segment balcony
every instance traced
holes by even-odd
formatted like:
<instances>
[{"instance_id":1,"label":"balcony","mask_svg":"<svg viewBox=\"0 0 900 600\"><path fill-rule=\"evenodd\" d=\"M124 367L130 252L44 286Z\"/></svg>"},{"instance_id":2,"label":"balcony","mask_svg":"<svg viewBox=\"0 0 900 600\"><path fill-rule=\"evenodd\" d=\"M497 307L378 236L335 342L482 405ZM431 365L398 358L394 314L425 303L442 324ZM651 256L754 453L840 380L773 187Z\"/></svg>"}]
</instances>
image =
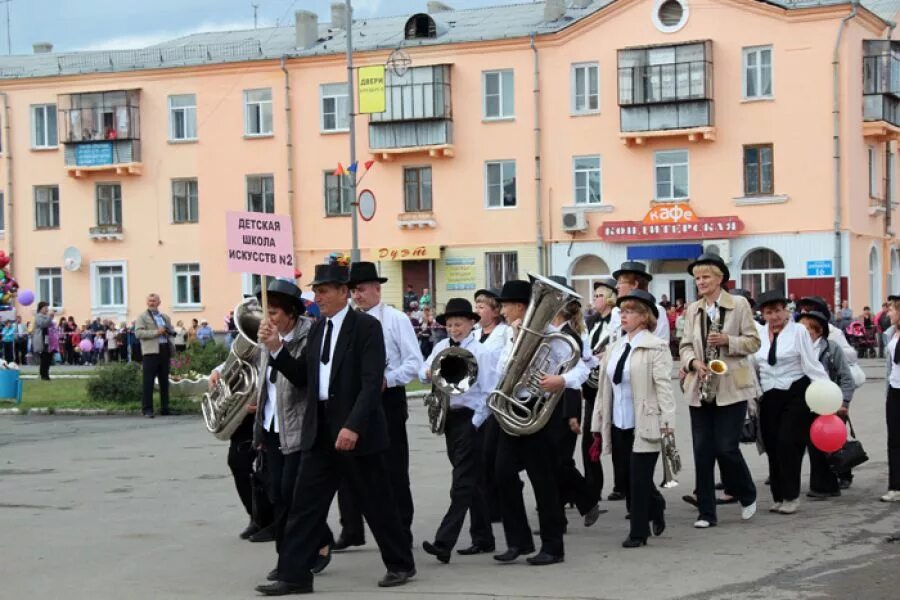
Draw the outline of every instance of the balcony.
<instances>
[{"instance_id":1,"label":"balcony","mask_svg":"<svg viewBox=\"0 0 900 600\"><path fill-rule=\"evenodd\" d=\"M649 138L666 138L681 137L693 142L715 139L713 88L713 70L711 41L676 45L622 49L618 53L618 64L620 120L620 137L625 145L641 145Z\"/></svg>"},{"instance_id":2,"label":"balcony","mask_svg":"<svg viewBox=\"0 0 900 600\"><path fill-rule=\"evenodd\" d=\"M900 43L888 40L863 40L863 136L873 141L887 141L900 140Z\"/></svg>"},{"instance_id":3,"label":"balcony","mask_svg":"<svg viewBox=\"0 0 900 600\"><path fill-rule=\"evenodd\" d=\"M89 230L89 239L100 241L120 241L124 239L122 224L110 224L108 225L102 225L91 227Z\"/></svg>"},{"instance_id":4,"label":"balcony","mask_svg":"<svg viewBox=\"0 0 900 600\"><path fill-rule=\"evenodd\" d=\"M388 161L398 154L426 153L432 157L450 157L454 156L450 74L450 64L410 68L402 77L389 71L386 75L386 112L371 115L369 125L369 149L382 160Z\"/></svg>"},{"instance_id":5,"label":"balcony","mask_svg":"<svg viewBox=\"0 0 900 600\"><path fill-rule=\"evenodd\" d=\"M60 138L65 147L65 168L70 176L78 178L95 173L122 175L140 175L142 171L140 136L139 89L105 92L59 95L58 100Z\"/></svg>"}]
</instances>

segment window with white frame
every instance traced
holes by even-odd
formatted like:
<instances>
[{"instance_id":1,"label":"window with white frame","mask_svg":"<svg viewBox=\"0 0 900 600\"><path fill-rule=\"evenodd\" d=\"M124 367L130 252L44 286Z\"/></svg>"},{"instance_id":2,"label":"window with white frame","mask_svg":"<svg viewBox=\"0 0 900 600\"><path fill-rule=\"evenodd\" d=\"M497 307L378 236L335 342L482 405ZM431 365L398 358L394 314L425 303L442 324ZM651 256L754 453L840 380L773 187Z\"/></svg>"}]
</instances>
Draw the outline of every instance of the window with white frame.
<instances>
[{"instance_id":1,"label":"window with white frame","mask_svg":"<svg viewBox=\"0 0 900 600\"><path fill-rule=\"evenodd\" d=\"M498 119L509 119L514 117L514 70L483 71L483 116L485 120Z\"/></svg>"},{"instance_id":2,"label":"window with white frame","mask_svg":"<svg viewBox=\"0 0 900 600\"><path fill-rule=\"evenodd\" d=\"M327 216L341 216L350 215L352 210L352 197L351 182L349 177L354 175L336 175L330 171L324 171L325 204Z\"/></svg>"},{"instance_id":3,"label":"window with white frame","mask_svg":"<svg viewBox=\"0 0 900 600\"><path fill-rule=\"evenodd\" d=\"M56 104L43 104L31 106L32 120L32 148L50 148L57 147L58 143L57 120L57 109Z\"/></svg>"},{"instance_id":4,"label":"window with white frame","mask_svg":"<svg viewBox=\"0 0 900 600\"><path fill-rule=\"evenodd\" d=\"M676 150L674 151L661 151L655 153L655 178L656 200L661 201L688 199L688 150Z\"/></svg>"},{"instance_id":5,"label":"window with white frame","mask_svg":"<svg viewBox=\"0 0 900 600\"><path fill-rule=\"evenodd\" d=\"M423 212L432 211L432 172L431 167L406 167L404 170L404 206L406 212Z\"/></svg>"},{"instance_id":6,"label":"window with white frame","mask_svg":"<svg viewBox=\"0 0 900 600\"><path fill-rule=\"evenodd\" d=\"M196 179L178 179L172 181L172 213L173 223L194 223L198 222L198 183Z\"/></svg>"},{"instance_id":7,"label":"window with white frame","mask_svg":"<svg viewBox=\"0 0 900 600\"><path fill-rule=\"evenodd\" d=\"M242 293L246 295L252 295L258 290L261 285L262 277L257 274L244 273L242 276Z\"/></svg>"},{"instance_id":8,"label":"window with white frame","mask_svg":"<svg viewBox=\"0 0 900 600\"><path fill-rule=\"evenodd\" d=\"M775 252L767 248L761 248L752 251L743 259L741 273L741 288L749 290L754 298L765 292L775 290L782 294L786 293L786 273L783 259Z\"/></svg>"},{"instance_id":9,"label":"window with white frame","mask_svg":"<svg viewBox=\"0 0 900 600\"><path fill-rule=\"evenodd\" d=\"M126 307L126 275L124 263L96 263L92 265L93 289L95 296L95 308L104 309L121 309Z\"/></svg>"},{"instance_id":10,"label":"window with white frame","mask_svg":"<svg viewBox=\"0 0 900 600\"><path fill-rule=\"evenodd\" d=\"M601 204L601 160L600 156L582 156L573 158L574 178L574 200L576 205L597 204Z\"/></svg>"},{"instance_id":11,"label":"window with white frame","mask_svg":"<svg viewBox=\"0 0 900 600\"><path fill-rule=\"evenodd\" d=\"M321 106L321 131L328 132L349 131L349 103L348 88L346 83L336 83L334 84L324 84L320 86Z\"/></svg>"},{"instance_id":12,"label":"window with white frame","mask_svg":"<svg viewBox=\"0 0 900 600\"><path fill-rule=\"evenodd\" d=\"M869 257L869 306L878 307L883 301L883 297L881 291L881 285L882 273L880 256L876 247L871 247Z\"/></svg>"},{"instance_id":13,"label":"window with white frame","mask_svg":"<svg viewBox=\"0 0 900 600\"><path fill-rule=\"evenodd\" d=\"M876 199L879 195L878 166L878 161L877 150L875 146L868 146L867 150L868 162L868 182L869 196Z\"/></svg>"},{"instance_id":14,"label":"window with white frame","mask_svg":"<svg viewBox=\"0 0 900 600\"><path fill-rule=\"evenodd\" d=\"M517 252L504 252L494 253L490 252L485 254L486 289L500 289L506 281L513 280L518 278L518 265Z\"/></svg>"},{"instance_id":15,"label":"window with white frame","mask_svg":"<svg viewBox=\"0 0 900 600\"><path fill-rule=\"evenodd\" d=\"M599 69L597 63L578 63L572 65L572 114L587 114L599 112Z\"/></svg>"},{"instance_id":16,"label":"window with white frame","mask_svg":"<svg viewBox=\"0 0 900 600\"><path fill-rule=\"evenodd\" d=\"M773 94L772 61L772 46L767 46L743 48L744 80L743 94L746 99L765 98L771 98Z\"/></svg>"},{"instance_id":17,"label":"window with white frame","mask_svg":"<svg viewBox=\"0 0 900 600\"><path fill-rule=\"evenodd\" d=\"M197 263L173 264L174 276L174 296L176 305L199 305L201 302L201 282L200 265Z\"/></svg>"},{"instance_id":18,"label":"window with white frame","mask_svg":"<svg viewBox=\"0 0 900 600\"><path fill-rule=\"evenodd\" d=\"M272 95L271 88L244 90L245 114L245 134L249 136L267 135L271 135L273 131L273 118Z\"/></svg>"},{"instance_id":19,"label":"window with white frame","mask_svg":"<svg viewBox=\"0 0 900 600\"><path fill-rule=\"evenodd\" d=\"M51 307L58 308L63 306L62 279L61 269L57 267L51 267L47 268L36 268L37 298L37 302L47 302Z\"/></svg>"},{"instance_id":20,"label":"window with white frame","mask_svg":"<svg viewBox=\"0 0 900 600\"><path fill-rule=\"evenodd\" d=\"M58 186L34 186L35 229L56 229L60 227L59 210L59 190Z\"/></svg>"},{"instance_id":21,"label":"window with white frame","mask_svg":"<svg viewBox=\"0 0 900 600\"><path fill-rule=\"evenodd\" d=\"M488 208L502 208L515 207L517 202L516 183L516 164L512 159L505 161L490 161L486 163L485 175L486 203Z\"/></svg>"},{"instance_id":22,"label":"window with white frame","mask_svg":"<svg viewBox=\"0 0 900 600\"><path fill-rule=\"evenodd\" d=\"M168 97L169 107L169 139L172 141L182 141L197 140L196 94L184 94L182 95L173 95Z\"/></svg>"},{"instance_id":23,"label":"window with white frame","mask_svg":"<svg viewBox=\"0 0 900 600\"><path fill-rule=\"evenodd\" d=\"M253 212L274 213L274 177L270 175L255 175L253 176L247 176L247 210Z\"/></svg>"},{"instance_id":24,"label":"window with white frame","mask_svg":"<svg viewBox=\"0 0 900 600\"><path fill-rule=\"evenodd\" d=\"M112 225L122 226L122 207L121 186L118 184L97 184L96 191L97 221L97 226Z\"/></svg>"}]
</instances>

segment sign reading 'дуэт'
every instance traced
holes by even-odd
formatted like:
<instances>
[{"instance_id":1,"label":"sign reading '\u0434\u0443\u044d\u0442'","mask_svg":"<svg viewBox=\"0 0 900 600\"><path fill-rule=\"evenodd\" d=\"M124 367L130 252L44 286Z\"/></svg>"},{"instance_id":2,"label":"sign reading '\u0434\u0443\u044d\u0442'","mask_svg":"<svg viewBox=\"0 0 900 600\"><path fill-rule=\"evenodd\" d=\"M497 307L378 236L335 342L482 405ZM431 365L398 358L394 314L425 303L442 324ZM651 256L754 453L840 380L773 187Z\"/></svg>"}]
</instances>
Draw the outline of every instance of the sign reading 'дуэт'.
<instances>
[{"instance_id":1,"label":"sign reading '\u0434\u0443\u044d\u0442'","mask_svg":"<svg viewBox=\"0 0 900 600\"><path fill-rule=\"evenodd\" d=\"M294 254L291 219L286 216L252 212L227 212L226 216L227 230L227 257L229 271L290 278L294 278Z\"/></svg>"}]
</instances>

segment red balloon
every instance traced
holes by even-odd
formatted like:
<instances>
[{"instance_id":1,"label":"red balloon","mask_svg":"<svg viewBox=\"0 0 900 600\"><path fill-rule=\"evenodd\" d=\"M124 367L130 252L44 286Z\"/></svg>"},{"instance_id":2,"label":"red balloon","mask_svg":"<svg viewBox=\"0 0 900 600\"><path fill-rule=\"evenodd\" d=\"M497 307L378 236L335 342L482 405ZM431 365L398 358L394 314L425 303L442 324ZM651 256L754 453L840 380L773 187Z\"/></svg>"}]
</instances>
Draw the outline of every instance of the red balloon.
<instances>
[{"instance_id":1,"label":"red balloon","mask_svg":"<svg viewBox=\"0 0 900 600\"><path fill-rule=\"evenodd\" d=\"M823 452L828 453L836 452L842 448L846 442L847 438L847 431L844 422L836 415L821 415L816 418L811 427L810 432L810 439L813 445Z\"/></svg>"}]
</instances>

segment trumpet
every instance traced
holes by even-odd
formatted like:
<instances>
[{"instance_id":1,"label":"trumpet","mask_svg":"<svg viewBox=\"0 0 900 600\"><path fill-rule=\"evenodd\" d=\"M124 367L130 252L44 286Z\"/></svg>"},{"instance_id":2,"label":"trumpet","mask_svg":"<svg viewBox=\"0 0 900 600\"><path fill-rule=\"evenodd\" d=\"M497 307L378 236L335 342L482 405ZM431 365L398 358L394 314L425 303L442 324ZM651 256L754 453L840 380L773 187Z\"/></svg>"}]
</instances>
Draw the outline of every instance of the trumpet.
<instances>
[{"instance_id":1,"label":"trumpet","mask_svg":"<svg viewBox=\"0 0 900 600\"><path fill-rule=\"evenodd\" d=\"M663 480L659 486L663 488L672 488L678 486L678 482L675 478L681 470L682 465L680 456L675 441L674 432L668 426L666 422L666 432L660 437L661 454L663 470Z\"/></svg>"}]
</instances>

